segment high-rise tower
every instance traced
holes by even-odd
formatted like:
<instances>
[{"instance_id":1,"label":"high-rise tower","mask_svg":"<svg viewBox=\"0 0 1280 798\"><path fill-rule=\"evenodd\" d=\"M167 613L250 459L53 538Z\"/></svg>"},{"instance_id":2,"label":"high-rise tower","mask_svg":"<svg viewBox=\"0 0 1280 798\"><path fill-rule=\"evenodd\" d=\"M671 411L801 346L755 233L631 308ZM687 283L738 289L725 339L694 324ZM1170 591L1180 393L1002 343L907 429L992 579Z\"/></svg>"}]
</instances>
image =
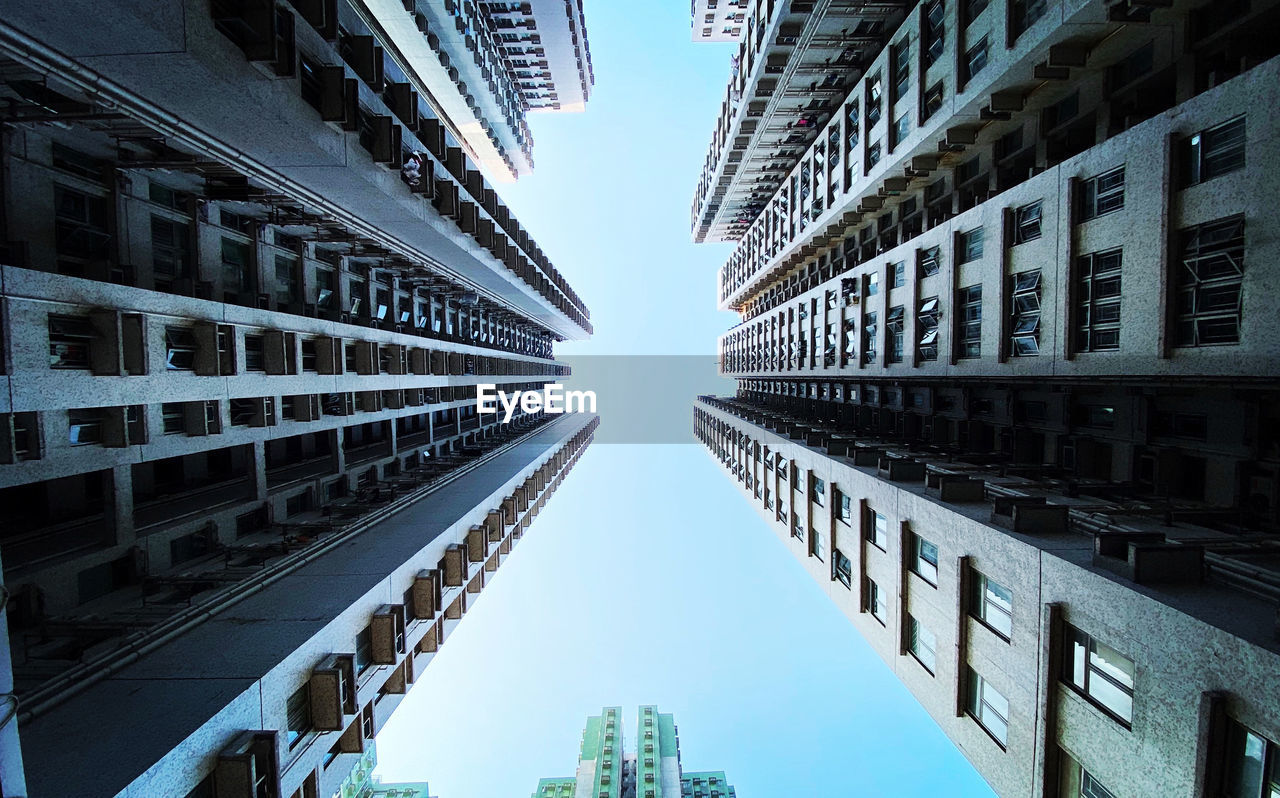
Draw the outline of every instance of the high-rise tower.
<instances>
[{"instance_id":1,"label":"high-rise tower","mask_svg":"<svg viewBox=\"0 0 1280 798\"><path fill-rule=\"evenodd\" d=\"M574 777L540 779L532 798L735 798L737 792L728 784L723 771L684 772L681 766L678 734L672 714L659 713L655 706L641 706L638 711L636 752L625 750L621 707L606 708L601 715L589 717L583 732L578 766Z\"/></svg>"},{"instance_id":2,"label":"high-rise tower","mask_svg":"<svg viewBox=\"0 0 1280 798\"><path fill-rule=\"evenodd\" d=\"M1269 796L1279 785L1280 681L1280 537L1280 341L1268 292L1277 281L1274 190L1278 126L1272 115L1280 48L1260 32L1280 25L1277 3L929 2L839 6L849 16L877 7L887 21L875 42L860 42L854 23L840 33L861 55L856 70L840 73L800 32L825 23L837 3L753 3L744 59L695 200L694 237L735 239L739 246L720 271L720 307L740 312L742 322L720 339L721 370L739 380L738 396L697 401L695 431L771 526L1001 796ZM776 96L775 76L805 72L837 88ZM751 148L785 132L797 140L775 158L754 158Z\"/></svg>"},{"instance_id":3,"label":"high-rise tower","mask_svg":"<svg viewBox=\"0 0 1280 798\"><path fill-rule=\"evenodd\" d=\"M68 793L279 798L330 795L591 439L594 418L520 414L509 422L476 413L475 384L536 388L565 374L551 345L592 331L585 306L478 170L473 154L482 148L438 84L377 5L342 0L0 4L0 168L0 335L4 354L0 406L0 552L8 601L5 669L12 658L20 761L12 710L0 734L0 792L33 795ZM453 22L452 62L474 55L492 81L468 80L471 107L498 130L497 108L517 108L485 43ZM476 6L395 3L396 22L430 19L420 43Z\"/></svg>"}]
</instances>

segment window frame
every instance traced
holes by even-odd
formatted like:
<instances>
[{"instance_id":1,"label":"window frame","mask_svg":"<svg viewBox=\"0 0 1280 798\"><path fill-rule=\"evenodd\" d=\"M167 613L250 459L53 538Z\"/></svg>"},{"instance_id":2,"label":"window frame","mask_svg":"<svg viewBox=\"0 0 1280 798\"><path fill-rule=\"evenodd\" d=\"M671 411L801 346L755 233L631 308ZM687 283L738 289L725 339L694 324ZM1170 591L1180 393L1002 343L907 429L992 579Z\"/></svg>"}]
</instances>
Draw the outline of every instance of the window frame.
<instances>
[{"instance_id":1,"label":"window frame","mask_svg":"<svg viewBox=\"0 0 1280 798\"><path fill-rule=\"evenodd\" d=\"M1132 729L1134 707L1138 677L1136 663L1132 658L1071 624L1063 624L1064 640L1060 673L1060 680L1082 698L1126 729ZM1100 668L1094 666L1093 661L1098 647L1104 648L1120 660L1128 663L1130 684L1126 686ZM1125 712L1106 703L1106 699L1093 689L1091 676L1096 673L1105 683L1128 697L1127 718ZM1081 682L1076 681L1078 664L1083 666L1083 678ZM1084 659L1078 663L1075 655L1076 649L1083 649Z\"/></svg>"}]
</instances>

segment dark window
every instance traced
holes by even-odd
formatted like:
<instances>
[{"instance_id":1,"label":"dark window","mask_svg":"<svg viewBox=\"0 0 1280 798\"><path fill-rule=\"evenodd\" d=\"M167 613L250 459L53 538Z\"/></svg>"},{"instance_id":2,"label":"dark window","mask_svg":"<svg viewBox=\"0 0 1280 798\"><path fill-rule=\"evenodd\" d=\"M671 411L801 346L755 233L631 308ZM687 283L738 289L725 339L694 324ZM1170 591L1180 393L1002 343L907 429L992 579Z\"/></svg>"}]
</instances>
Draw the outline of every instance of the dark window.
<instances>
[{"instance_id":1,"label":"dark window","mask_svg":"<svg viewBox=\"0 0 1280 798\"><path fill-rule=\"evenodd\" d=\"M1245 229L1244 217L1238 216L1204 224L1181 231L1181 261L1176 273L1176 345L1181 346L1197 346L1238 343L1240 339L1241 311L1241 293L1244 267Z\"/></svg>"},{"instance_id":2,"label":"dark window","mask_svg":"<svg viewBox=\"0 0 1280 798\"><path fill-rule=\"evenodd\" d=\"M1046 0L1013 0L1010 7L1011 24L1013 36L1018 37L1044 15L1047 4Z\"/></svg>"},{"instance_id":3,"label":"dark window","mask_svg":"<svg viewBox=\"0 0 1280 798\"><path fill-rule=\"evenodd\" d=\"M938 81L929 88L925 93L923 97L921 116L922 123L932 117L935 113L941 109L944 101L944 86L942 81Z\"/></svg>"},{"instance_id":4,"label":"dark window","mask_svg":"<svg viewBox=\"0 0 1280 798\"><path fill-rule=\"evenodd\" d=\"M292 694L288 700L287 707L287 743L289 748L293 748L306 734L312 730L312 720L311 716L309 686L305 684Z\"/></svg>"},{"instance_id":5,"label":"dark window","mask_svg":"<svg viewBox=\"0 0 1280 798\"><path fill-rule=\"evenodd\" d=\"M984 68L988 60L989 42L989 37L984 35L978 42L966 51L965 60L965 70L966 80L970 80Z\"/></svg>"},{"instance_id":6,"label":"dark window","mask_svg":"<svg viewBox=\"0 0 1280 798\"><path fill-rule=\"evenodd\" d=\"M1077 350L1082 352L1112 350L1118 349L1121 318L1121 272L1122 250L1117 249L1109 251L1084 255L1077 260Z\"/></svg>"},{"instance_id":7,"label":"dark window","mask_svg":"<svg viewBox=\"0 0 1280 798\"><path fill-rule=\"evenodd\" d=\"M890 308L886 317L887 345L887 363L899 363L903 361L903 343L905 310L904 306L899 305Z\"/></svg>"},{"instance_id":8,"label":"dark window","mask_svg":"<svg viewBox=\"0 0 1280 798\"><path fill-rule=\"evenodd\" d=\"M1224 798L1273 798L1280 793L1280 745L1232 720L1228 720L1228 736L1226 750L1225 787Z\"/></svg>"},{"instance_id":9,"label":"dark window","mask_svg":"<svg viewBox=\"0 0 1280 798\"><path fill-rule=\"evenodd\" d=\"M984 251L984 228L979 227L960 234L960 257L959 262L963 264L982 258Z\"/></svg>"},{"instance_id":10,"label":"dark window","mask_svg":"<svg viewBox=\"0 0 1280 798\"><path fill-rule=\"evenodd\" d=\"M982 284L977 284L960 289L958 296L960 323L960 333L957 352L958 358L977 358L981 356Z\"/></svg>"},{"instance_id":11,"label":"dark window","mask_svg":"<svg viewBox=\"0 0 1280 798\"><path fill-rule=\"evenodd\" d=\"M847 588L851 588L852 578L852 564L849 558L842 553L839 549L835 549L832 562L832 579L837 580L844 584Z\"/></svg>"},{"instance_id":12,"label":"dark window","mask_svg":"<svg viewBox=\"0 0 1280 798\"><path fill-rule=\"evenodd\" d=\"M920 300L916 321L918 340L918 356L921 361L936 361L938 352L939 312L939 301L937 297L931 297Z\"/></svg>"},{"instance_id":13,"label":"dark window","mask_svg":"<svg viewBox=\"0 0 1280 798\"><path fill-rule=\"evenodd\" d=\"M91 321L84 317L63 316L50 314L48 318L49 358L50 369L89 369L91 365L91 346L96 337Z\"/></svg>"},{"instance_id":14,"label":"dark window","mask_svg":"<svg viewBox=\"0 0 1280 798\"><path fill-rule=\"evenodd\" d=\"M1191 186L1245 167L1245 120L1243 116L1188 137L1182 144L1183 186Z\"/></svg>"},{"instance_id":15,"label":"dark window","mask_svg":"<svg viewBox=\"0 0 1280 798\"><path fill-rule=\"evenodd\" d=\"M1039 269L1012 275L1012 297L1011 342L1012 354L1016 356L1033 356L1039 354L1040 310L1041 282Z\"/></svg>"},{"instance_id":16,"label":"dark window","mask_svg":"<svg viewBox=\"0 0 1280 798\"><path fill-rule=\"evenodd\" d=\"M1015 221L1013 241L1015 245L1039 239L1042 234L1042 201L1038 201L1020 207L1015 210Z\"/></svg>"},{"instance_id":17,"label":"dark window","mask_svg":"<svg viewBox=\"0 0 1280 798\"><path fill-rule=\"evenodd\" d=\"M1123 209L1125 176L1124 167L1122 166L1092 178L1080 182L1080 221L1086 221L1102 215Z\"/></svg>"}]
</instances>

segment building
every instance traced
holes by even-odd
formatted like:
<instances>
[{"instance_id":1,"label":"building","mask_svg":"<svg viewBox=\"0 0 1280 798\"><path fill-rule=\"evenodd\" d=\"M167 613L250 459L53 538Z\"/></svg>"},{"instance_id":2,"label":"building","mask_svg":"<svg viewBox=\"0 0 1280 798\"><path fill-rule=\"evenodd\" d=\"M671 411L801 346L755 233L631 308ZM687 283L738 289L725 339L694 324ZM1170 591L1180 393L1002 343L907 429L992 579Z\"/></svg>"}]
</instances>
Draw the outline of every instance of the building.
<instances>
[{"instance_id":1,"label":"building","mask_svg":"<svg viewBox=\"0 0 1280 798\"><path fill-rule=\"evenodd\" d=\"M499 180L512 180L533 170L533 140L525 116L530 111L583 111L594 81L581 0L565 3L554 0L532 0L528 2L490 2L439 0L403 3L396 0L354 0L352 22L374 33L381 48L397 62L409 84L402 92L418 92L469 156Z\"/></svg>"},{"instance_id":2,"label":"building","mask_svg":"<svg viewBox=\"0 0 1280 798\"><path fill-rule=\"evenodd\" d=\"M691 224L694 242L737 240L834 114L851 87L862 76L913 3L903 1L869 2L795 2L791 0L739 0L736 8L727 2L714 12L700 12L696 1L694 15L732 14L733 24L711 30L739 44L692 205ZM707 29L694 24L695 40Z\"/></svg>"},{"instance_id":3,"label":"building","mask_svg":"<svg viewBox=\"0 0 1280 798\"><path fill-rule=\"evenodd\" d=\"M385 783L372 774L377 765L376 745L370 740L365 750L340 786L333 794L334 798L432 798L428 784L424 782L404 783Z\"/></svg>"},{"instance_id":4,"label":"building","mask_svg":"<svg viewBox=\"0 0 1280 798\"><path fill-rule=\"evenodd\" d=\"M1274 171L1280 139L1273 113L1280 47L1255 33L1280 23L1276 3L932 2L913 4L779 181L728 235L739 243L720 273L720 304L742 318L719 342L722 372L738 379L737 396L697 400L694 431L765 519L999 795L1041 797L1271 795L1280 779L1280 651L1279 424L1280 330L1269 311L1276 279ZM777 4L784 19L810 4ZM800 45L786 63L807 58Z\"/></svg>"},{"instance_id":5,"label":"building","mask_svg":"<svg viewBox=\"0 0 1280 798\"><path fill-rule=\"evenodd\" d=\"M542 778L531 798L736 798L736 791L728 784L723 771L687 773L681 767L678 733L672 715L659 713L655 706L641 706L637 712L637 751L626 750L621 707L605 708L601 715L589 717L583 732L579 760L575 777Z\"/></svg>"},{"instance_id":6,"label":"building","mask_svg":"<svg viewBox=\"0 0 1280 798\"><path fill-rule=\"evenodd\" d=\"M476 384L538 388L565 375L552 344L592 332L584 303L484 179L434 96L363 5L333 2L175 2L0 6L0 343L0 549L8 613L0 686L11 698L0 738L0 792L36 796L94 789L101 794L199 796L329 796L592 438L594 417L521 414L508 423L475 413Z\"/></svg>"},{"instance_id":7,"label":"building","mask_svg":"<svg viewBox=\"0 0 1280 798\"><path fill-rule=\"evenodd\" d=\"M692 39L696 42L731 42L740 40L745 26L746 10L751 0L724 0L723 4L718 0L691 0L691 17Z\"/></svg>"}]
</instances>

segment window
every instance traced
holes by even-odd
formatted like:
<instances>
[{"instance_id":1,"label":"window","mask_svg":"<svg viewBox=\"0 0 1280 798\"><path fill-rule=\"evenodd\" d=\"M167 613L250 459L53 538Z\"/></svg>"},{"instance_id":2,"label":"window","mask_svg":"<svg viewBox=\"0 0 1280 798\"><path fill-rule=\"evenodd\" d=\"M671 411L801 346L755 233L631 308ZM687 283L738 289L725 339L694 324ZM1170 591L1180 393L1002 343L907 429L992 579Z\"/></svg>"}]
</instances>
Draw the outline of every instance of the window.
<instances>
[{"instance_id":1,"label":"window","mask_svg":"<svg viewBox=\"0 0 1280 798\"><path fill-rule=\"evenodd\" d=\"M59 185L54 185L55 228L55 245L58 255L82 260L80 265L60 262L59 269L66 273L80 273L83 268L83 261L100 262L107 260L111 235L108 226L108 203L103 197L93 196Z\"/></svg>"},{"instance_id":2,"label":"window","mask_svg":"<svg viewBox=\"0 0 1280 798\"><path fill-rule=\"evenodd\" d=\"M926 68L932 65L942 56L945 42L945 9L943 0L932 0L926 4L923 17L924 23L922 32L923 44L923 60Z\"/></svg>"},{"instance_id":3,"label":"window","mask_svg":"<svg viewBox=\"0 0 1280 798\"><path fill-rule=\"evenodd\" d=\"M930 118L943 107L944 95L944 86L942 81L938 81L929 88L924 94L922 103L921 118L922 123Z\"/></svg>"},{"instance_id":4,"label":"window","mask_svg":"<svg viewBox=\"0 0 1280 798\"><path fill-rule=\"evenodd\" d=\"M1245 119L1243 116L1191 136L1182 143L1181 153L1183 186L1194 185L1243 168L1245 164Z\"/></svg>"},{"instance_id":5,"label":"window","mask_svg":"<svg viewBox=\"0 0 1280 798\"><path fill-rule=\"evenodd\" d=\"M1208 439L1208 424L1207 415L1202 413L1195 413L1179 412L1168 410L1158 410L1153 417L1153 434L1158 436L1183 438L1204 441Z\"/></svg>"},{"instance_id":6,"label":"window","mask_svg":"<svg viewBox=\"0 0 1280 798\"><path fill-rule=\"evenodd\" d=\"M905 284L905 261L901 261L891 265L891 288L903 287Z\"/></svg>"},{"instance_id":7,"label":"window","mask_svg":"<svg viewBox=\"0 0 1280 798\"><path fill-rule=\"evenodd\" d=\"M883 90L880 73L877 72L867 80L867 96L866 111L867 123L869 127L874 127L881 117L882 101Z\"/></svg>"},{"instance_id":8,"label":"window","mask_svg":"<svg viewBox=\"0 0 1280 798\"><path fill-rule=\"evenodd\" d=\"M275 297L278 308L283 309L289 308L295 300L301 297L299 286L298 258L284 255L277 254L274 258L275 286Z\"/></svg>"},{"instance_id":9,"label":"window","mask_svg":"<svg viewBox=\"0 0 1280 798\"><path fill-rule=\"evenodd\" d=\"M957 358L977 358L981 356L982 284L977 284L960 289L958 297L960 320L960 333L958 345Z\"/></svg>"},{"instance_id":10,"label":"window","mask_svg":"<svg viewBox=\"0 0 1280 798\"><path fill-rule=\"evenodd\" d=\"M290 749L296 746L301 739L312 729L312 721L310 703L309 685L305 684L292 694L288 700L287 707L287 744Z\"/></svg>"},{"instance_id":11,"label":"window","mask_svg":"<svg viewBox=\"0 0 1280 798\"><path fill-rule=\"evenodd\" d=\"M887 622L886 598L877 583L869 577L864 577L864 587L865 610L884 626Z\"/></svg>"},{"instance_id":12,"label":"window","mask_svg":"<svg viewBox=\"0 0 1280 798\"><path fill-rule=\"evenodd\" d=\"M959 248L960 252L959 263L964 264L982 258L984 250L984 228L978 227L960 234Z\"/></svg>"},{"instance_id":13,"label":"window","mask_svg":"<svg viewBox=\"0 0 1280 798\"><path fill-rule=\"evenodd\" d=\"M152 260L157 286L162 290L172 287L170 280L187 277L191 258L190 224L177 222L157 215L151 215L151 226Z\"/></svg>"},{"instance_id":14,"label":"window","mask_svg":"<svg viewBox=\"0 0 1280 798\"><path fill-rule=\"evenodd\" d=\"M1059 794L1060 798L1117 798L1108 790L1073 758L1064 751L1061 751L1061 780Z\"/></svg>"},{"instance_id":15,"label":"window","mask_svg":"<svg viewBox=\"0 0 1280 798\"><path fill-rule=\"evenodd\" d=\"M906 139L909 135L911 126L909 113L902 113L894 123L893 145L896 146Z\"/></svg>"},{"instance_id":16,"label":"window","mask_svg":"<svg viewBox=\"0 0 1280 798\"><path fill-rule=\"evenodd\" d=\"M91 365L91 345L96 336L90 319L83 317L62 316L50 314L48 318L49 366L53 369L89 369Z\"/></svg>"},{"instance_id":17,"label":"window","mask_svg":"<svg viewBox=\"0 0 1280 798\"><path fill-rule=\"evenodd\" d=\"M911 570L931 585L936 587L938 583L938 550L936 545L912 532L911 539Z\"/></svg>"},{"instance_id":18,"label":"window","mask_svg":"<svg viewBox=\"0 0 1280 798\"><path fill-rule=\"evenodd\" d=\"M916 323L918 338L917 354L920 361L936 361L938 352L939 302L938 297L931 297L920 300Z\"/></svg>"},{"instance_id":19,"label":"window","mask_svg":"<svg viewBox=\"0 0 1280 798\"><path fill-rule=\"evenodd\" d=\"M937 643L936 636L921 624L918 619L908 614L908 650L924 667L931 674L936 673L936 655Z\"/></svg>"},{"instance_id":20,"label":"window","mask_svg":"<svg viewBox=\"0 0 1280 798\"><path fill-rule=\"evenodd\" d=\"M821 560L825 559L823 536L820 532L810 527L809 534L809 554Z\"/></svg>"},{"instance_id":21,"label":"window","mask_svg":"<svg viewBox=\"0 0 1280 798\"><path fill-rule=\"evenodd\" d=\"M1012 596L1008 589L978 571L971 571L969 606L970 614L1005 639L1010 639L1012 623Z\"/></svg>"},{"instance_id":22,"label":"window","mask_svg":"<svg viewBox=\"0 0 1280 798\"><path fill-rule=\"evenodd\" d=\"M1079 207L1080 222L1089 220L1124 208L1124 200L1125 170L1123 166L1080 182Z\"/></svg>"},{"instance_id":23,"label":"window","mask_svg":"<svg viewBox=\"0 0 1280 798\"><path fill-rule=\"evenodd\" d=\"M876 312L866 312L864 319L862 363L871 364L875 363L877 356L878 317Z\"/></svg>"},{"instance_id":24,"label":"window","mask_svg":"<svg viewBox=\"0 0 1280 798\"><path fill-rule=\"evenodd\" d=\"M866 157L866 171L869 173L878 163L881 157L881 143L877 141L868 146Z\"/></svg>"},{"instance_id":25,"label":"window","mask_svg":"<svg viewBox=\"0 0 1280 798\"><path fill-rule=\"evenodd\" d=\"M162 403L162 430L164 435L184 433L186 428L185 415L185 407L181 402Z\"/></svg>"},{"instance_id":26,"label":"window","mask_svg":"<svg viewBox=\"0 0 1280 798\"><path fill-rule=\"evenodd\" d=\"M244 342L246 371L265 371L265 357L264 338L260 335L245 335Z\"/></svg>"},{"instance_id":27,"label":"window","mask_svg":"<svg viewBox=\"0 0 1280 798\"><path fill-rule=\"evenodd\" d=\"M852 514L851 509L851 497L846 494L838 488L833 488L835 497L834 502L837 513L837 519L846 524L851 524L851 518Z\"/></svg>"},{"instance_id":28,"label":"window","mask_svg":"<svg viewBox=\"0 0 1280 798\"><path fill-rule=\"evenodd\" d=\"M1007 742L1009 707L1008 700L970 667L967 667L967 711L992 738L1003 748Z\"/></svg>"},{"instance_id":29,"label":"window","mask_svg":"<svg viewBox=\"0 0 1280 798\"><path fill-rule=\"evenodd\" d=\"M1230 719L1228 725L1227 760L1225 775L1226 798L1277 798L1280 794L1280 745Z\"/></svg>"},{"instance_id":30,"label":"window","mask_svg":"<svg viewBox=\"0 0 1280 798\"><path fill-rule=\"evenodd\" d=\"M887 350L886 363L901 363L903 359L903 344L905 311L902 305L891 307L886 317L887 343Z\"/></svg>"},{"instance_id":31,"label":"window","mask_svg":"<svg viewBox=\"0 0 1280 798\"><path fill-rule=\"evenodd\" d=\"M894 84L894 101L907 95L909 88L910 66L910 40L905 38L893 47L891 64Z\"/></svg>"},{"instance_id":32,"label":"window","mask_svg":"<svg viewBox=\"0 0 1280 798\"><path fill-rule=\"evenodd\" d=\"M1028 29L1045 13L1047 4L1046 0L1013 0L1010 7L1012 32L1015 39Z\"/></svg>"},{"instance_id":33,"label":"window","mask_svg":"<svg viewBox=\"0 0 1280 798\"><path fill-rule=\"evenodd\" d=\"M1115 650L1074 627L1067 626L1062 679L1097 706L1128 727L1131 722L1135 675L1134 663Z\"/></svg>"},{"instance_id":34,"label":"window","mask_svg":"<svg viewBox=\"0 0 1280 798\"><path fill-rule=\"evenodd\" d=\"M373 664L372 659L372 631L371 626L367 626L357 635L354 662L357 675L361 674Z\"/></svg>"},{"instance_id":35,"label":"window","mask_svg":"<svg viewBox=\"0 0 1280 798\"><path fill-rule=\"evenodd\" d=\"M98 408L72 409L67 410L68 418L68 438L71 445L76 446L102 443L104 414L102 409Z\"/></svg>"},{"instance_id":36,"label":"window","mask_svg":"<svg viewBox=\"0 0 1280 798\"><path fill-rule=\"evenodd\" d=\"M1039 354L1040 305L1041 280L1039 270L1033 270L1012 275L1012 305L1011 348L1013 356L1034 356Z\"/></svg>"},{"instance_id":37,"label":"window","mask_svg":"<svg viewBox=\"0 0 1280 798\"><path fill-rule=\"evenodd\" d=\"M988 59L989 37L984 35L978 42L966 51L965 58L965 72L966 80L970 80L984 68Z\"/></svg>"},{"instance_id":38,"label":"window","mask_svg":"<svg viewBox=\"0 0 1280 798\"><path fill-rule=\"evenodd\" d=\"M834 549L832 564L832 580L837 580L844 584L847 588L851 588L852 572L852 564L848 557L843 554L839 549Z\"/></svg>"},{"instance_id":39,"label":"window","mask_svg":"<svg viewBox=\"0 0 1280 798\"><path fill-rule=\"evenodd\" d=\"M166 327L165 339L166 343L166 370L194 370L196 347L194 332L190 328L174 327Z\"/></svg>"},{"instance_id":40,"label":"window","mask_svg":"<svg viewBox=\"0 0 1280 798\"><path fill-rule=\"evenodd\" d=\"M864 533L867 540L880 549L887 551L888 539L888 524L885 516L868 507L865 512L864 525Z\"/></svg>"},{"instance_id":41,"label":"window","mask_svg":"<svg viewBox=\"0 0 1280 798\"><path fill-rule=\"evenodd\" d=\"M1013 243L1016 245L1039 239L1042 234L1041 226L1042 202L1038 201L1020 207L1015 210L1015 225L1013 233Z\"/></svg>"},{"instance_id":42,"label":"window","mask_svg":"<svg viewBox=\"0 0 1280 798\"><path fill-rule=\"evenodd\" d=\"M1119 348L1119 334L1121 319L1121 273L1122 249L1116 249L1105 252L1093 253L1082 256L1077 260L1077 350L1083 352L1114 350Z\"/></svg>"},{"instance_id":43,"label":"window","mask_svg":"<svg viewBox=\"0 0 1280 798\"><path fill-rule=\"evenodd\" d=\"M940 270L941 251L939 247L935 246L924 250L920 250L918 254L918 274L920 278L936 275Z\"/></svg>"},{"instance_id":44,"label":"window","mask_svg":"<svg viewBox=\"0 0 1280 798\"><path fill-rule=\"evenodd\" d=\"M824 507L826 485L824 480L816 477L812 477L810 485L810 489L811 499L813 503L820 507Z\"/></svg>"},{"instance_id":45,"label":"window","mask_svg":"<svg viewBox=\"0 0 1280 798\"><path fill-rule=\"evenodd\" d=\"M964 0L965 6L965 21L968 25L978 18L978 17L988 5L988 0Z\"/></svg>"},{"instance_id":46,"label":"window","mask_svg":"<svg viewBox=\"0 0 1280 798\"><path fill-rule=\"evenodd\" d=\"M1244 263L1244 217L1238 216L1204 224L1181 231L1181 268L1177 269L1176 288L1176 345L1181 346L1197 346L1238 343L1240 339L1241 309L1241 291Z\"/></svg>"}]
</instances>

